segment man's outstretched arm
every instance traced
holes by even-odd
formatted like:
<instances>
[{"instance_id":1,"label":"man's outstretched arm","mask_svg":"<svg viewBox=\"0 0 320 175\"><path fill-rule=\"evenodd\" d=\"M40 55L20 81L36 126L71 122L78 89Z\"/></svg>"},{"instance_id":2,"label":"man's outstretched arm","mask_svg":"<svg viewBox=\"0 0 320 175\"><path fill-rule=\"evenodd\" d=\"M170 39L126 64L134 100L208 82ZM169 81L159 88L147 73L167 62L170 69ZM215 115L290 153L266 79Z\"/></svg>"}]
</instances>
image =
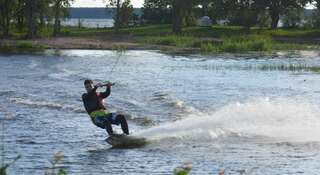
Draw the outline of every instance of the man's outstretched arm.
<instances>
[{"instance_id":1,"label":"man's outstretched arm","mask_svg":"<svg viewBox=\"0 0 320 175\"><path fill-rule=\"evenodd\" d=\"M106 91L101 93L101 97L104 98L108 98L106 97L110 96L111 92L111 85L107 85L106 87Z\"/></svg>"}]
</instances>

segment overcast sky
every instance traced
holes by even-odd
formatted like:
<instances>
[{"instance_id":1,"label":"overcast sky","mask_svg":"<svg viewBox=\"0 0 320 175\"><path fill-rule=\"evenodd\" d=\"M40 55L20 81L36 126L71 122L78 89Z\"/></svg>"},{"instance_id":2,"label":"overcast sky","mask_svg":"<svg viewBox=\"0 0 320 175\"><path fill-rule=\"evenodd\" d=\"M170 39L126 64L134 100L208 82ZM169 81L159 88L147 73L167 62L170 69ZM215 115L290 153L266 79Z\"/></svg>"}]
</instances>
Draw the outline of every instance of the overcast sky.
<instances>
[{"instance_id":1,"label":"overcast sky","mask_svg":"<svg viewBox=\"0 0 320 175\"><path fill-rule=\"evenodd\" d=\"M73 7L105 7L106 5L106 1L104 0L74 0L74 2L72 6ZM144 0L131 0L131 4L132 3L134 7L142 7Z\"/></svg>"},{"instance_id":2,"label":"overcast sky","mask_svg":"<svg viewBox=\"0 0 320 175\"><path fill-rule=\"evenodd\" d=\"M74 2L72 6L73 7L105 7L106 5L106 1L104 0L74 0ZM144 0L131 0L132 3L134 7L142 7ZM309 5L308 4L307 8L313 8L313 6Z\"/></svg>"}]
</instances>

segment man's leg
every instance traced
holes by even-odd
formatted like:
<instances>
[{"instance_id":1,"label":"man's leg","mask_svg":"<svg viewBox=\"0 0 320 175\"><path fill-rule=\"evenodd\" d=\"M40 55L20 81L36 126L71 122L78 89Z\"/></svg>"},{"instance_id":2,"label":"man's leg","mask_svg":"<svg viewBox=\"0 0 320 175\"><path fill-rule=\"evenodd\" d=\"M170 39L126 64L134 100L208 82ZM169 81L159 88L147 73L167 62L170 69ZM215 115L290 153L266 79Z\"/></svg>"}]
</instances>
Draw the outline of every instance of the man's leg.
<instances>
[{"instance_id":1,"label":"man's leg","mask_svg":"<svg viewBox=\"0 0 320 175\"><path fill-rule=\"evenodd\" d=\"M109 136L113 134L113 129L111 123L107 120L105 120L104 124L105 122L105 128L107 132L109 135Z\"/></svg>"},{"instance_id":2,"label":"man's leg","mask_svg":"<svg viewBox=\"0 0 320 175\"><path fill-rule=\"evenodd\" d=\"M121 125L122 131L127 135L129 135L129 130L128 125L126 119L124 115L119 114L118 116L117 114L117 119Z\"/></svg>"},{"instance_id":3,"label":"man's leg","mask_svg":"<svg viewBox=\"0 0 320 175\"><path fill-rule=\"evenodd\" d=\"M93 121L94 124L99 127L103 129L106 129L107 133L110 135L114 134L113 133L113 131L112 126L110 121L109 121L107 116L96 116Z\"/></svg>"}]
</instances>

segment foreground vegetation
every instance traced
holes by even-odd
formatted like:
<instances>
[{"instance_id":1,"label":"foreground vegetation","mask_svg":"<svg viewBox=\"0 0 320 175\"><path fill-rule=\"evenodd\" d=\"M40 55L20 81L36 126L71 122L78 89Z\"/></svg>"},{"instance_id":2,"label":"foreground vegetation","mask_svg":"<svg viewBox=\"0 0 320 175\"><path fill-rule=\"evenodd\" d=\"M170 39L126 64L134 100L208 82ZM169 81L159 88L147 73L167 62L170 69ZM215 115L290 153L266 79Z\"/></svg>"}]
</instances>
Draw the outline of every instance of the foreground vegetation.
<instances>
[{"instance_id":1,"label":"foreground vegetation","mask_svg":"<svg viewBox=\"0 0 320 175\"><path fill-rule=\"evenodd\" d=\"M34 53L43 52L46 48L46 46L38 44L36 44L30 41L16 41L13 43L1 43L0 46L0 53L8 54L13 53L17 53L21 54L28 53Z\"/></svg>"}]
</instances>

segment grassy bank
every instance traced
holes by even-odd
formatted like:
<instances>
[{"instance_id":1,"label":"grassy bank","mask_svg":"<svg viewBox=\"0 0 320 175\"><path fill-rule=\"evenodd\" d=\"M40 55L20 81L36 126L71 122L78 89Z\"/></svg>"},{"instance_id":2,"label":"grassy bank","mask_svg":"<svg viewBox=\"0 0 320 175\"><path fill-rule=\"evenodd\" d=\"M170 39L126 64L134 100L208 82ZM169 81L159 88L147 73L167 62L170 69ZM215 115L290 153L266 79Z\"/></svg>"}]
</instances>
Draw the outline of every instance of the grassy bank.
<instances>
[{"instance_id":1,"label":"grassy bank","mask_svg":"<svg viewBox=\"0 0 320 175\"><path fill-rule=\"evenodd\" d=\"M186 27L180 35L175 35L171 33L171 25L150 25L148 26L121 29L118 35L125 35L133 37L132 42L149 45L170 46L169 49L177 50L182 49L192 49L204 53L214 53L227 52L236 53L240 52L261 51L265 52L277 50L299 50L318 49L320 46L316 43L310 41L315 37L320 37L320 30L312 29L304 29L300 28L292 29L278 29L274 30L261 28L252 28L248 31L238 26L223 26L201 27ZM114 35L113 30L110 29L64 28L64 36L81 36L104 35ZM282 38L281 42L277 39ZM164 49L168 49L168 47L164 47Z\"/></svg>"},{"instance_id":2,"label":"grassy bank","mask_svg":"<svg viewBox=\"0 0 320 175\"><path fill-rule=\"evenodd\" d=\"M0 53L8 54L15 53L21 54L26 53L32 53L43 52L46 48L45 46L37 44L35 44L31 41L21 41L17 40L19 41L1 42L0 45Z\"/></svg>"},{"instance_id":3,"label":"grassy bank","mask_svg":"<svg viewBox=\"0 0 320 175\"><path fill-rule=\"evenodd\" d=\"M302 50L319 49L320 43L320 39L315 39L320 37L320 30L299 28L291 29L279 29L273 30L265 28L252 28L248 30L238 26L222 26L200 27L185 27L180 35L175 35L171 33L171 25L163 24L165 25L149 25L145 26L120 29L119 33L115 33L113 29L80 28L76 27L63 27L60 39L81 38L81 41L69 42L64 42L60 40L52 44L50 36L52 32L50 28L44 29L40 32L40 37L49 37L46 41L41 42L42 45L46 45L51 48L65 49L71 46L81 49L111 49L120 47L132 49L158 49L171 52L180 51L191 51L201 53L220 53L224 52L237 53L256 51L261 52L268 52L278 50ZM0 45L0 52L29 52L40 51L45 48L35 42L23 42L10 45L4 44ZM16 31L12 32L12 39L19 39L25 34Z\"/></svg>"}]
</instances>

